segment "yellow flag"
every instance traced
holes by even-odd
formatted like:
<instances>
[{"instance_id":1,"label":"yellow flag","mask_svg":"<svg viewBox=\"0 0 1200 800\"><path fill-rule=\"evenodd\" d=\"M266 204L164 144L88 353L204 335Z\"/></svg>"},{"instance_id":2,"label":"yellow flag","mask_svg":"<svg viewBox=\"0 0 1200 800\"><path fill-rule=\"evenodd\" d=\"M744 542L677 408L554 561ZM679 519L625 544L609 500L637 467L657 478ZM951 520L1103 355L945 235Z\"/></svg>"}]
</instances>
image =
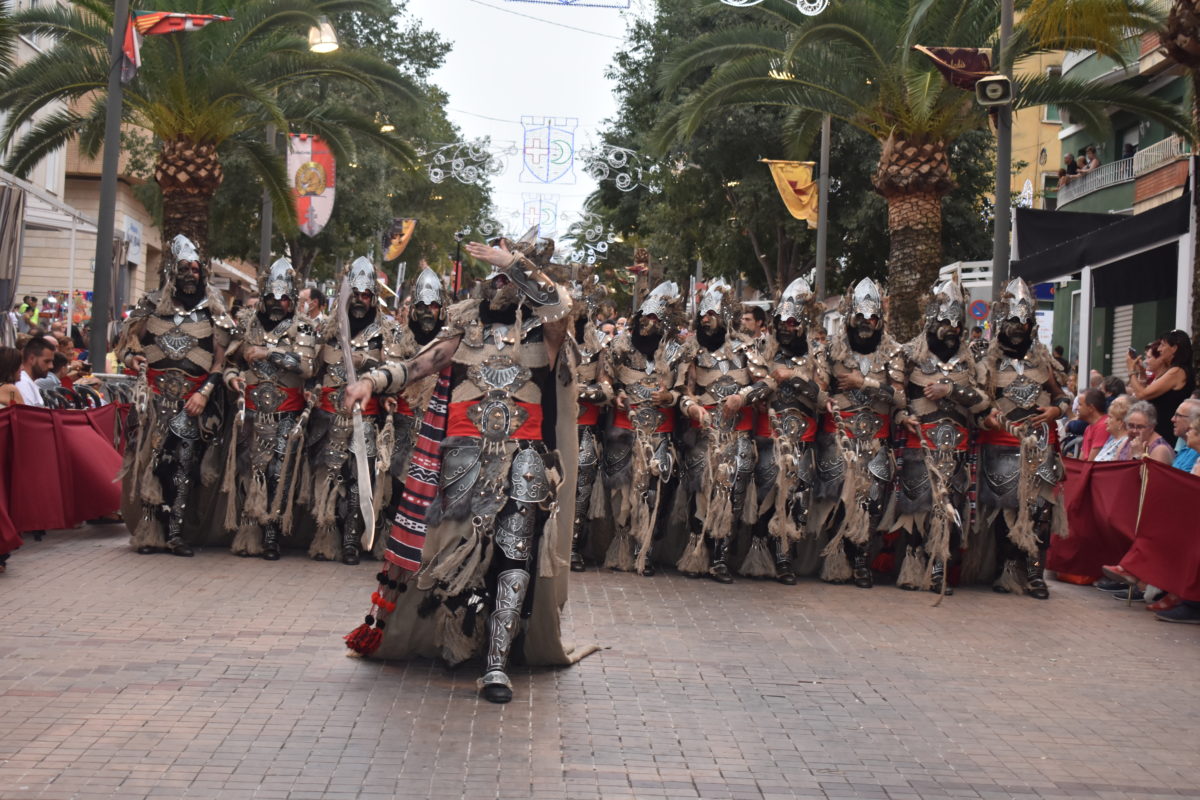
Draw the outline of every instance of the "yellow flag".
<instances>
[{"instance_id":1,"label":"yellow flag","mask_svg":"<svg viewBox=\"0 0 1200 800\"><path fill-rule=\"evenodd\" d=\"M818 219L818 196L817 185L812 176L814 162L803 162L760 159L770 167L774 181L787 208L794 218L807 221L809 225L816 226Z\"/></svg>"}]
</instances>

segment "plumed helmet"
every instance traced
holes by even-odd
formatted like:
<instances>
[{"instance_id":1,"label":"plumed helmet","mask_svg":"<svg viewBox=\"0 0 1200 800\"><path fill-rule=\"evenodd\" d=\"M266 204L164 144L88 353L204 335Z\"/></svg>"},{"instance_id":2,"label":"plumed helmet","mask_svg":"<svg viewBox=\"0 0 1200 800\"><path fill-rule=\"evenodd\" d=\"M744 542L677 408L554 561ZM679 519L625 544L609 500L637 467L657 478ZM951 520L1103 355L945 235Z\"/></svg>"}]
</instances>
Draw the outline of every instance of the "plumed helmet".
<instances>
[{"instance_id":1,"label":"plumed helmet","mask_svg":"<svg viewBox=\"0 0 1200 800\"><path fill-rule=\"evenodd\" d=\"M664 281L657 286L649 293L639 309L639 314L646 316L654 315L661 320L666 320L669 306L680 298L680 291L678 285L672 281Z\"/></svg>"},{"instance_id":2,"label":"plumed helmet","mask_svg":"<svg viewBox=\"0 0 1200 800\"><path fill-rule=\"evenodd\" d=\"M732 288L723 278L717 278L710 282L700 299L697 311L697 317L702 318L709 312L716 313L727 325L732 312L731 304L729 299Z\"/></svg>"},{"instance_id":3,"label":"plumed helmet","mask_svg":"<svg viewBox=\"0 0 1200 800\"><path fill-rule=\"evenodd\" d=\"M861 314L865 319L874 316L883 318L883 292L873 280L868 277L861 280L856 284L851 293L850 316Z\"/></svg>"},{"instance_id":4,"label":"plumed helmet","mask_svg":"<svg viewBox=\"0 0 1200 800\"><path fill-rule=\"evenodd\" d=\"M966 303L966 296L957 273L953 273L950 277L935 284L932 295L927 305L925 314L927 326L932 326L945 319L955 325L962 325L965 319Z\"/></svg>"},{"instance_id":5,"label":"plumed helmet","mask_svg":"<svg viewBox=\"0 0 1200 800\"><path fill-rule=\"evenodd\" d=\"M279 300L288 297L295 297L295 272L290 262L285 258L281 257L272 264L266 274L260 276L259 287L260 295L264 297L272 296Z\"/></svg>"},{"instance_id":6,"label":"plumed helmet","mask_svg":"<svg viewBox=\"0 0 1200 800\"><path fill-rule=\"evenodd\" d=\"M586 265L581 265L573 268L576 272L576 276L567 283L568 292L573 304L573 309L576 315L583 313L594 314L608 294L607 288L602 284L592 268Z\"/></svg>"},{"instance_id":7,"label":"plumed helmet","mask_svg":"<svg viewBox=\"0 0 1200 800\"><path fill-rule=\"evenodd\" d=\"M375 293L376 279L376 271L372 262L365 257L361 256L352 261L347 278L350 288L357 292L368 292Z\"/></svg>"},{"instance_id":8,"label":"plumed helmet","mask_svg":"<svg viewBox=\"0 0 1200 800\"><path fill-rule=\"evenodd\" d=\"M1036 323L1037 301L1025 280L1021 278L1015 278L1009 282L1001 299L995 305L993 309L993 318L998 324L1016 317L1022 324Z\"/></svg>"},{"instance_id":9,"label":"plumed helmet","mask_svg":"<svg viewBox=\"0 0 1200 800\"><path fill-rule=\"evenodd\" d=\"M811 305L814 298L810 285L804 278L797 278L784 289L777 307L774 316L781 321L795 320L800 323L807 325L813 322Z\"/></svg>"},{"instance_id":10,"label":"plumed helmet","mask_svg":"<svg viewBox=\"0 0 1200 800\"><path fill-rule=\"evenodd\" d=\"M436 273L430 267L425 267L419 274L414 282L412 299L414 303L446 305L446 297L442 282Z\"/></svg>"},{"instance_id":11,"label":"plumed helmet","mask_svg":"<svg viewBox=\"0 0 1200 800\"><path fill-rule=\"evenodd\" d=\"M209 265L201 257L197 247L193 241L183 234L177 234L171 241L167 252L162 259L161 266L162 273L161 277L164 293L168 296L174 293L176 277L178 266L181 262L199 262L202 282L207 285L209 274Z\"/></svg>"},{"instance_id":12,"label":"plumed helmet","mask_svg":"<svg viewBox=\"0 0 1200 800\"><path fill-rule=\"evenodd\" d=\"M177 234L172 241L170 248L174 263L182 261L202 261L195 243L183 234Z\"/></svg>"}]
</instances>

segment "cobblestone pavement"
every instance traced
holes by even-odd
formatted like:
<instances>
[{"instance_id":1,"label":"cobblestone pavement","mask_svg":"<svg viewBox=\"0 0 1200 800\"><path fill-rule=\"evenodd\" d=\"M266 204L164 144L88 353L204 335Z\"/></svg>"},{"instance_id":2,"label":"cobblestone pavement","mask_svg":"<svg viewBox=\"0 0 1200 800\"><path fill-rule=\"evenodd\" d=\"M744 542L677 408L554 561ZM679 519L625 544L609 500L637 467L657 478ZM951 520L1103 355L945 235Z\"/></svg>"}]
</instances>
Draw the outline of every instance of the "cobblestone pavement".
<instances>
[{"instance_id":1,"label":"cobblestone pavement","mask_svg":"<svg viewBox=\"0 0 1200 800\"><path fill-rule=\"evenodd\" d=\"M1049 603L964 590L932 609L930 596L881 587L867 591L806 581L795 587L746 580L727 587L665 574L650 579L595 571L573 580L568 626L575 641L600 641L607 649L563 670L515 670L516 700L503 708L476 699L474 665L451 672L431 663L383 664L346 657L341 638L364 612L374 568L312 563L294 554L275 564L207 550L193 559L135 555L119 527L105 527L50 534L16 553L0 583L0 798L296 798L791 798L1200 798L1200 627L1166 625L1091 588L1053 584Z\"/></svg>"}]
</instances>

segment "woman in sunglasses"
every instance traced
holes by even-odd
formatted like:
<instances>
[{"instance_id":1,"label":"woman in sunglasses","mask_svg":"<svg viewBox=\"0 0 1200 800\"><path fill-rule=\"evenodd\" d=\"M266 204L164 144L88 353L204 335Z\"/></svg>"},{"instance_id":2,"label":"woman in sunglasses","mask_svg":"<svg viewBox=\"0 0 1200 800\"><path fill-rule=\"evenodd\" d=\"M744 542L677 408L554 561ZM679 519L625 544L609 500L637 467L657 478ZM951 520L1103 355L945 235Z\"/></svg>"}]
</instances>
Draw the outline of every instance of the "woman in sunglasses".
<instances>
[{"instance_id":1,"label":"woman in sunglasses","mask_svg":"<svg viewBox=\"0 0 1200 800\"><path fill-rule=\"evenodd\" d=\"M1168 441L1174 441L1173 427L1170 417L1181 402L1192 394L1196 387L1192 359L1192 348L1190 338L1182 330L1173 330L1164 334L1148 347L1145 361L1130 355L1126 358L1130 373L1127 391L1137 399L1148 401L1155 409L1157 420L1154 424L1158 433Z\"/></svg>"}]
</instances>

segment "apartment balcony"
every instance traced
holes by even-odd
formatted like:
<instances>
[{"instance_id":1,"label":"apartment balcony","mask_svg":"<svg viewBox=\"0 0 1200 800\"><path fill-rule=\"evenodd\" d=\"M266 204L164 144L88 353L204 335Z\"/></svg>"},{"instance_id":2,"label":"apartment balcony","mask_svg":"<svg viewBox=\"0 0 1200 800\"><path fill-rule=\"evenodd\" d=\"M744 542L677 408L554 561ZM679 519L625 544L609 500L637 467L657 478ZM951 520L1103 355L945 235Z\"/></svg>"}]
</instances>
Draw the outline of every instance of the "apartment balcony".
<instances>
[{"instance_id":1,"label":"apartment balcony","mask_svg":"<svg viewBox=\"0 0 1200 800\"><path fill-rule=\"evenodd\" d=\"M1141 204L1183 185L1187 175L1187 158L1190 153L1190 145L1183 137L1173 136L1138 151L1133 157L1108 163L1058 188L1058 209L1094 212L1138 210Z\"/></svg>"}]
</instances>

